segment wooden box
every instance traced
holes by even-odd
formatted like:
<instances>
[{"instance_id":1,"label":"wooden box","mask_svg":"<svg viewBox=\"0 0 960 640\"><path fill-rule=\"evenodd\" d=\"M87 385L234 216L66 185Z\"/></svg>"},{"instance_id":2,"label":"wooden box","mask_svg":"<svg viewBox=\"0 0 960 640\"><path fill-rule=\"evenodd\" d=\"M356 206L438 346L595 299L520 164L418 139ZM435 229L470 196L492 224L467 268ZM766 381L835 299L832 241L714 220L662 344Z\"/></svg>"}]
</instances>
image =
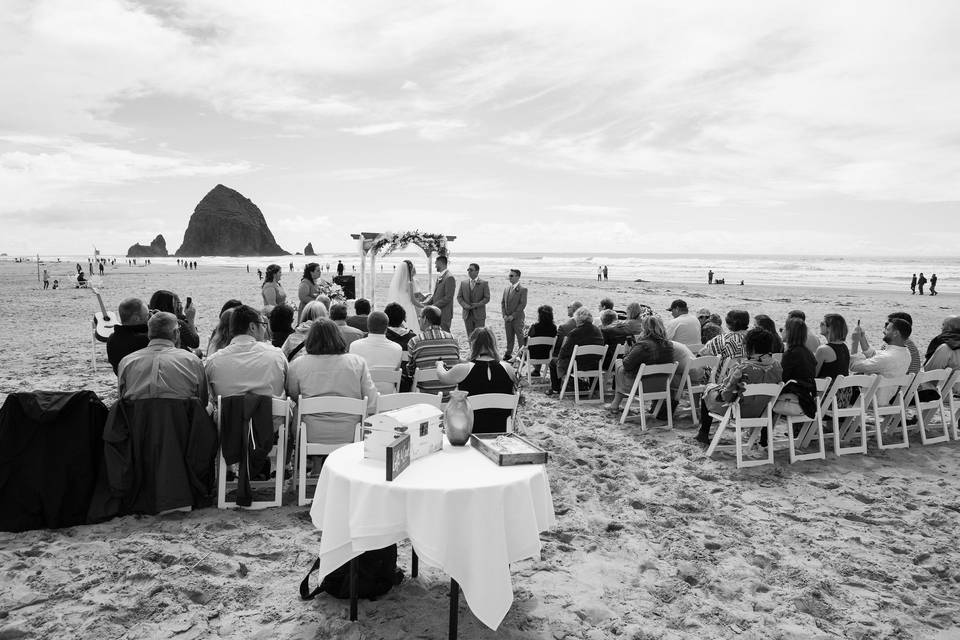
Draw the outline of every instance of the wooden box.
<instances>
[{"instance_id":1,"label":"wooden box","mask_svg":"<svg viewBox=\"0 0 960 640\"><path fill-rule=\"evenodd\" d=\"M410 459L415 460L441 450L443 445L442 420L442 412L434 406L427 404L418 404L399 409L369 416L363 424L364 457L379 460L386 460L385 447L393 442L398 436L406 434L410 436Z\"/></svg>"},{"instance_id":2,"label":"wooden box","mask_svg":"<svg viewBox=\"0 0 960 640\"><path fill-rule=\"evenodd\" d=\"M548 456L546 452L527 440L514 433L492 433L490 434L472 434L470 438L471 445L491 460L500 466L509 466L525 464L545 464Z\"/></svg>"}]
</instances>

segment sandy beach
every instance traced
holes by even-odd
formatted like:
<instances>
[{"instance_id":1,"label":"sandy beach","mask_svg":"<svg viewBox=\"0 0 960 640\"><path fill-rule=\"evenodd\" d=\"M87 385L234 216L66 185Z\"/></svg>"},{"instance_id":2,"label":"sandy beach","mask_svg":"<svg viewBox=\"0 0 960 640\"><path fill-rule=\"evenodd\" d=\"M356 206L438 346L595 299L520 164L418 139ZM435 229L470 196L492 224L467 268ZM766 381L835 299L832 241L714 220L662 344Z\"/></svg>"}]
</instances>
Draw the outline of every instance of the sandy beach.
<instances>
[{"instance_id":1,"label":"sandy beach","mask_svg":"<svg viewBox=\"0 0 960 640\"><path fill-rule=\"evenodd\" d=\"M521 417L527 435L550 453L548 469L559 525L542 536L543 556L512 565L514 605L496 633L480 624L461 602L460 638L570 639L771 638L897 638L942 639L960 637L960 584L958 444L953 443L880 452L789 465L785 452L778 452L776 465L738 472L731 457L707 459L693 437L689 413L678 413L673 431L655 419L646 433L636 424L618 425L595 404L577 406L534 389L525 389ZM288 506L257 512L205 510L161 517L125 517L98 525L0 535L0 640L19 638L445 638L448 577L429 566L375 603L361 602L360 621L349 623L346 602L323 596L304 604L296 588L316 554L319 538L305 507ZM540 304L552 304L559 317L572 299L595 309L600 298L610 296L620 308L635 300L663 311L675 297L722 314L734 307L769 315L781 326L788 310L802 308L813 325L828 311L843 313L851 327L859 319L872 343L879 343L886 313L904 309L914 316L913 339L923 351L946 315L958 313L957 295L946 293L934 298L876 291L779 287L529 278L528 319ZM34 263L0 262L0 326L6 338L0 371L0 401L16 391L92 389L108 404L116 400L116 384L102 344L91 345L90 319L97 306L91 291L72 289L41 291ZM260 306L257 275L238 268L204 268L192 271L165 266L107 268L102 294L110 310L128 295L147 299L155 289L169 289L196 301L202 347L213 328L220 305L230 297ZM494 303L488 307L488 324L504 337L498 302L506 282L505 274L488 274ZM282 283L294 298L300 273L284 273ZM379 274L377 307L382 307L389 277ZM400 562L409 577L409 545L401 544ZM462 322L455 313L453 333L466 343ZM65 262L50 273L69 273L73 267ZM458 279L465 266L455 262L451 266Z\"/></svg>"}]
</instances>

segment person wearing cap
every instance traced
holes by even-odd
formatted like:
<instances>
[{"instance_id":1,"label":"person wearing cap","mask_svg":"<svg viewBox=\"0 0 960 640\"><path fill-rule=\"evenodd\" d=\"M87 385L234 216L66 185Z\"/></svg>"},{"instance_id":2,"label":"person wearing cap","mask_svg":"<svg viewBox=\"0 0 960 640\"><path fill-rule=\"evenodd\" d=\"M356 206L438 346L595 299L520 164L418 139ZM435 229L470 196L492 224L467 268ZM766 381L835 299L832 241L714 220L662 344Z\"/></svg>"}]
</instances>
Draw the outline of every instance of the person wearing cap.
<instances>
[{"instance_id":1,"label":"person wearing cap","mask_svg":"<svg viewBox=\"0 0 960 640\"><path fill-rule=\"evenodd\" d=\"M673 318L665 323L666 335L667 339L687 345L691 345L700 348L700 334L701 326L699 321L689 313L687 303L681 299L675 299L667 310L672 313Z\"/></svg>"},{"instance_id":2,"label":"person wearing cap","mask_svg":"<svg viewBox=\"0 0 960 640\"><path fill-rule=\"evenodd\" d=\"M706 308L702 308L697 311L697 319L700 323L701 327L709 321L711 314L710 310Z\"/></svg>"}]
</instances>

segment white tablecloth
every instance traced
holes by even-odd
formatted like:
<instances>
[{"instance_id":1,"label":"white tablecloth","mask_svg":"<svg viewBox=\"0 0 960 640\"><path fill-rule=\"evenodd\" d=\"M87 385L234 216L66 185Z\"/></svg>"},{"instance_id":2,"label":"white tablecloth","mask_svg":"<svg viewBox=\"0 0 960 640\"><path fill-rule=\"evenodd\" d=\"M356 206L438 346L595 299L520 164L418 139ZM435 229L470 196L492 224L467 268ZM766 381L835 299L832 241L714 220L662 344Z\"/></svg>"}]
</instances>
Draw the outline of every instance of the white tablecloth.
<instances>
[{"instance_id":1,"label":"white tablecloth","mask_svg":"<svg viewBox=\"0 0 960 640\"><path fill-rule=\"evenodd\" d=\"M386 482L384 462L363 459L363 442L337 449L324 463L311 510L312 523L323 532L319 551L321 578L366 550L381 548L408 538L421 560L442 570L459 583L467 603L478 619L492 629L496 629L514 601L509 563L540 555L541 549L539 534L555 525L554 510L545 465L498 466L470 446L454 447L445 441L443 450L414 462L392 482Z\"/></svg>"}]
</instances>

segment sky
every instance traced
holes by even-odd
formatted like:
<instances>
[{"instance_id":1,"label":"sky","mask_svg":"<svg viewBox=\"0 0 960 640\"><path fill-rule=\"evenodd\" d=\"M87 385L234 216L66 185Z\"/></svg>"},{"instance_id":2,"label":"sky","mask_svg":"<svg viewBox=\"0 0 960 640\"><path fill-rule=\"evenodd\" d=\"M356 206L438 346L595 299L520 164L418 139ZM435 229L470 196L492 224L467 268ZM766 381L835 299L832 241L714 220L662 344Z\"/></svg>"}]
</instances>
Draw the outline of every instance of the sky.
<instances>
[{"instance_id":1,"label":"sky","mask_svg":"<svg viewBox=\"0 0 960 640\"><path fill-rule=\"evenodd\" d=\"M452 250L481 251L852 254L960 255L960 2L876 2L431 2L214 1L4 0L0 32L0 252L17 253L117 253L162 233L172 254L179 246L193 208L218 182L238 190L260 207L279 244L292 253L311 241L319 253L353 250L350 232L419 230L459 236Z\"/></svg>"}]
</instances>

